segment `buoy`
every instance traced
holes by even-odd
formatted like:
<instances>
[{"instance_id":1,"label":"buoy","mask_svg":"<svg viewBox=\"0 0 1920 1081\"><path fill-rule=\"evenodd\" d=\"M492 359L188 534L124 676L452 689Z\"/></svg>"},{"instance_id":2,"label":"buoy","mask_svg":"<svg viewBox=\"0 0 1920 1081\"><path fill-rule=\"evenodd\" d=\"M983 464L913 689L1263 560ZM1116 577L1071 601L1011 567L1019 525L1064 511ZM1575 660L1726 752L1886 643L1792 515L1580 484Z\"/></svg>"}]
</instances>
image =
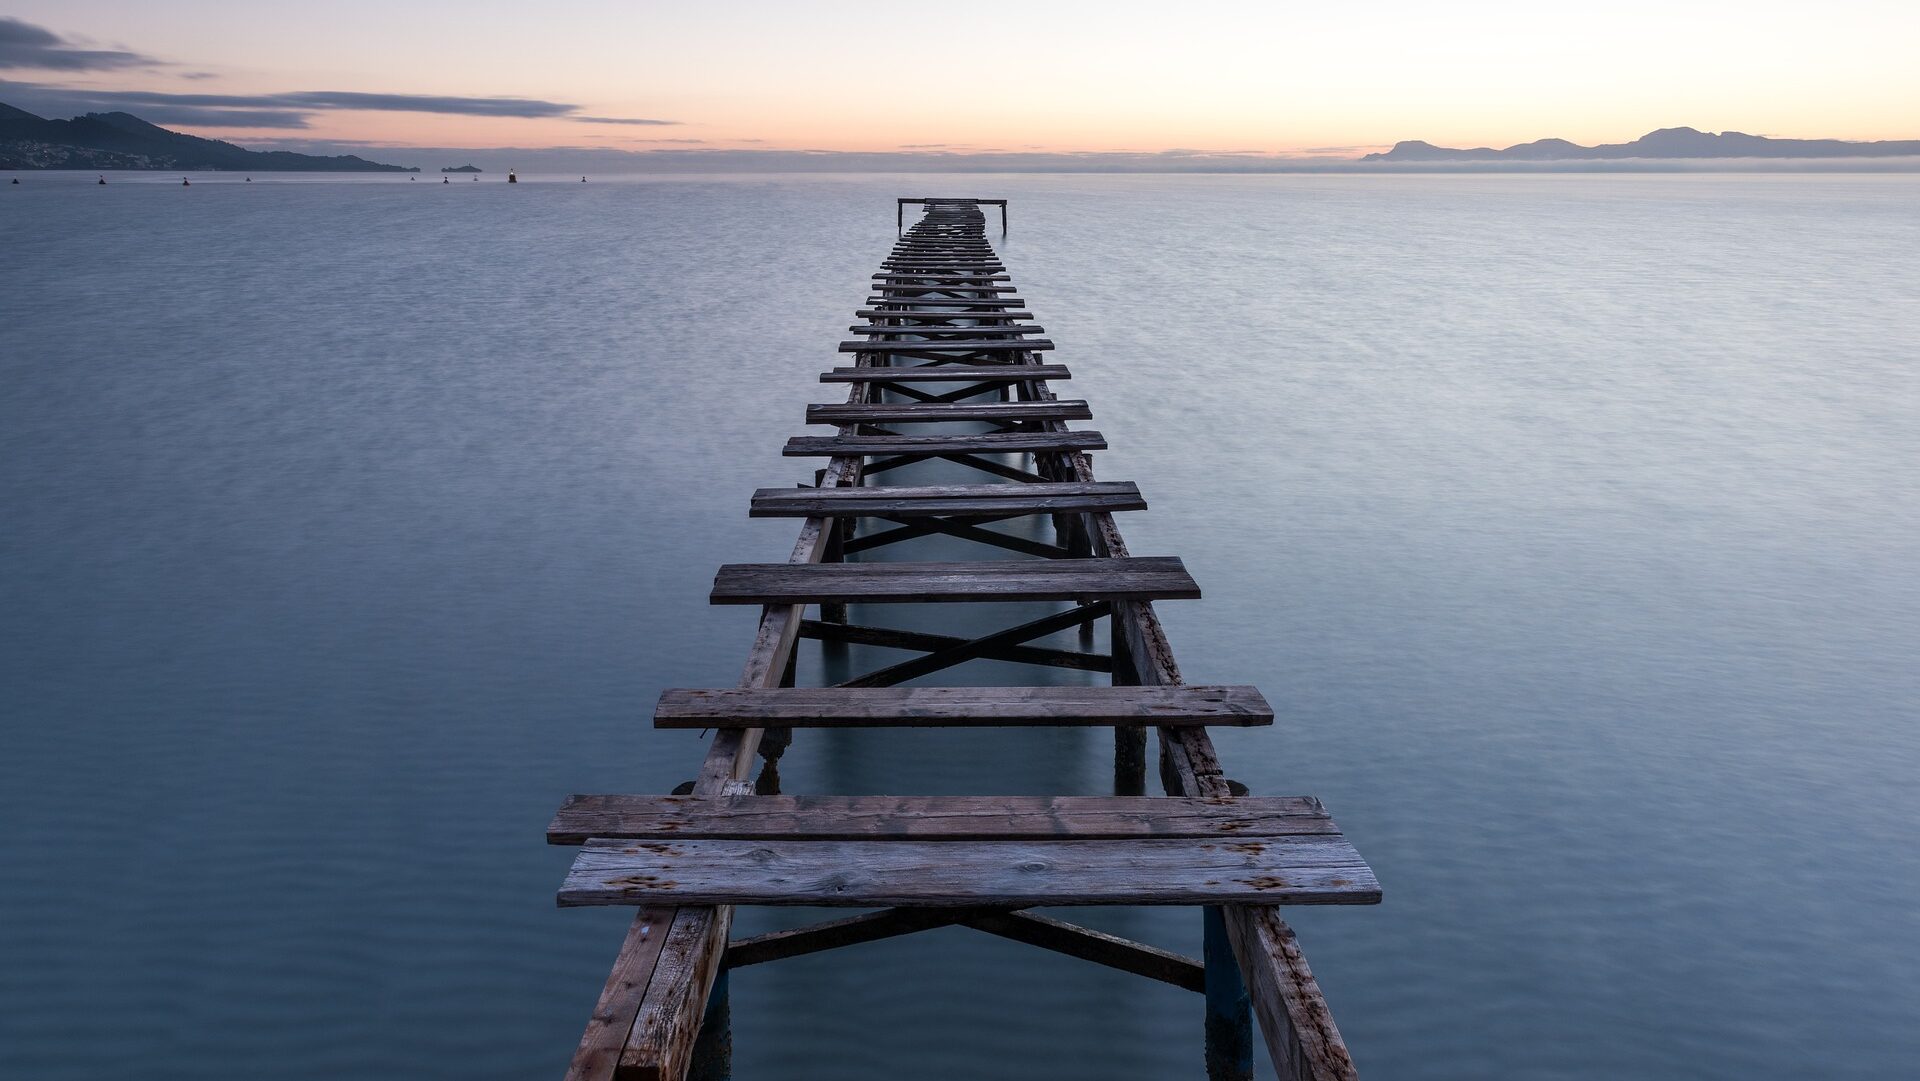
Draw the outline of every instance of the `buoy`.
<instances>
[{"instance_id":1,"label":"buoy","mask_svg":"<svg viewBox=\"0 0 1920 1081\"><path fill-rule=\"evenodd\" d=\"M247 177L245 182L251 183L251 177Z\"/></svg>"},{"instance_id":2,"label":"buoy","mask_svg":"<svg viewBox=\"0 0 1920 1081\"><path fill-rule=\"evenodd\" d=\"M104 176L100 176L97 182L99 186L100 185L106 185L107 181L105 180Z\"/></svg>"},{"instance_id":3,"label":"buoy","mask_svg":"<svg viewBox=\"0 0 1920 1081\"><path fill-rule=\"evenodd\" d=\"M582 184L583 183L587 182L587 179L584 175L581 179Z\"/></svg>"},{"instance_id":4,"label":"buoy","mask_svg":"<svg viewBox=\"0 0 1920 1081\"><path fill-rule=\"evenodd\" d=\"M510 170L507 180L508 184L517 183L517 174L512 170Z\"/></svg>"},{"instance_id":5,"label":"buoy","mask_svg":"<svg viewBox=\"0 0 1920 1081\"><path fill-rule=\"evenodd\" d=\"M13 178L11 181L12 184L16 185L20 184L20 180L17 178Z\"/></svg>"},{"instance_id":6,"label":"buoy","mask_svg":"<svg viewBox=\"0 0 1920 1081\"><path fill-rule=\"evenodd\" d=\"M443 178L443 184L450 184L450 178Z\"/></svg>"},{"instance_id":7,"label":"buoy","mask_svg":"<svg viewBox=\"0 0 1920 1081\"><path fill-rule=\"evenodd\" d=\"M183 178L183 186L190 186L190 182L187 178Z\"/></svg>"}]
</instances>

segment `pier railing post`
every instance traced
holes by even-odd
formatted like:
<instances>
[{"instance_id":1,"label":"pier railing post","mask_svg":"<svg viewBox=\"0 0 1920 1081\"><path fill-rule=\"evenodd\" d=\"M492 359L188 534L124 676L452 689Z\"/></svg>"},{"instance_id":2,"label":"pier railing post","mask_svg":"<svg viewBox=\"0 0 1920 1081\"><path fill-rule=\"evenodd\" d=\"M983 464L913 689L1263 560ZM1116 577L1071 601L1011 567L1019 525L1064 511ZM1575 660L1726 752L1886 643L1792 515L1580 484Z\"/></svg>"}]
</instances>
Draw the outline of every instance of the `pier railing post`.
<instances>
[{"instance_id":1,"label":"pier railing post","mask_svg":"<svg viewBox=\"0 0 1920 1081\"><path fill-rule=\"evenodd\" d=\"M1228 938L1222 910L1217 905L1203 908L1204 945L1205 1059L1208 1081L1251 1081L1253 1074L1253 1035L1250 997Z\"/></svg>"}]
</instances>

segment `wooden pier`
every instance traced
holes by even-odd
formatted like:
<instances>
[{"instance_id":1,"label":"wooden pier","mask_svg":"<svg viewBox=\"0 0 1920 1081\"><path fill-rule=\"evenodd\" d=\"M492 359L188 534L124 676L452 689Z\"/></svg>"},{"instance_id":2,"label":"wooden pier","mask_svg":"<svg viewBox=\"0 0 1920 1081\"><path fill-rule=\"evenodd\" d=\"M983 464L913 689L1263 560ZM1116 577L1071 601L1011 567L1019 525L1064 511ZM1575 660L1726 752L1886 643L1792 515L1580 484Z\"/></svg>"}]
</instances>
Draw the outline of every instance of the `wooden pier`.
<instances>
[{"instance_id":1,"label":"wooden pier","mask_svg":"<svg viewBox=\"0 0 1920 1081\"><path fill-rule=\"evenodd\" d=\"M1251 1079L1255 1019L1282 1081L1337 1081L1358 1075L1279 904L1376 904L1381 894L1373 874L1312 796L1253 797L1222 773L1207 728L1272 724L1273 708L1252 686L1186 686L1154 610L1155 602L1198 598L1201 591L1178 558L1131 554L1115 516L1147 507L1134 483L1096 481L1089 453L1106 448L1101 433L1067 426L1092 416L1087 402L1056 397L1050 386L1071 373L1038 355L1052 350L985 236L982 203L1006 209L1005 200L900 199L927 209L889 254L841 352L854 362L822 372L821 382L849 386L845 403L809 406L805 420L835 432L791 438L786 456L826 459L811 487L762 489L750 497L750 515L800 519L800 535L787 562L721 566L711 602L761 606L759 625L738 687L666 690L655 709L657 727L714 731L696 778L674 795L572 795L549 825L549 842L581 847L558 895L561 906L626 905L638 908L567 1073L570 1081L730 1077L729 973L735 969L939 927L963 926L1202 994L1197 1043L1210 1081ZM1115 796L1025 797L781 795L777 762L797 728L1100 726L1114 730ZM1027 911L1061 905L1179 905L1199 908L1204 957L1190 958ZM1031 602L1034 618L986 635L961 636L849 622L850 606ZM980 659L1109 674L1111 686L906 687L902 685ZM892 648L913 656L826 688L793 686L801 639ZM735 905L831 906L873 911L746 939L729 939ZM861 562L860 553L933 534L968 542L982 558L940 562ZM956 475L952 483L888 486L873 480L897 468L931 461ZM1108 652L1035 644L1061 631L1107 624ZM1038 515L1049 519L1051 541L988 527ZM1147 732L1156 732L1162 796L1145 796ZM894 431L899 424L936 425L934 433Z\"/></svg>"}]
</instances>

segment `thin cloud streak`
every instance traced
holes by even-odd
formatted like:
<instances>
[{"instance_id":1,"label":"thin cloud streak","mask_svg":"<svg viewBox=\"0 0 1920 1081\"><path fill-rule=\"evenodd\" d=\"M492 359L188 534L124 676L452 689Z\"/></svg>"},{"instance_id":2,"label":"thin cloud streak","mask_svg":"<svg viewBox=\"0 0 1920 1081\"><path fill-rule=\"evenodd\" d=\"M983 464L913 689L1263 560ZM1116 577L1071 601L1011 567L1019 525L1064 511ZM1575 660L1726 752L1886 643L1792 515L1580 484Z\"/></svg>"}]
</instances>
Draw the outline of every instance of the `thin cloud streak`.
<instances>
[{"instance_id":1,"label":"thin cloud streak","mask_svg":"<svg viewBox=\"0 0 1920 1081\"><path fill-rule=\"evenodd\" d=\"M46 29L9 16L0 16L0 70L99 71L162 66L162 62L131 51L76 48L74 43Z\"/></svg>"},{"instance_id":2,"label":"thin cloud streak","mask_svg":"<svg viewBox=\"0 0 1920 1081\"><path fill-rule=\"evenodd\" d=\"M393 94L335 91L310 91L247 95L126 90L112 91L0 80L0 93L10 102L35 113L140 110L143 118L155 122L231 127L305 127L312 113L324 111L361 111L404 112L496 118L559 119L594 123L676 127L680 121L637 118L588 117L576 115L579 105L528 98Z\"/></svg>"},{"instance_id":3,"label":"thin cloud streak","mask_svg":"<svg viewBox=\"0 0 1920 1081\"><path fill-rule=\"evenodd\" d=\"M563 118L574 122L602 124L648 126L679 126L682 121L642 118L620 118L574 115Z\"/></svg>"}]
</instances>

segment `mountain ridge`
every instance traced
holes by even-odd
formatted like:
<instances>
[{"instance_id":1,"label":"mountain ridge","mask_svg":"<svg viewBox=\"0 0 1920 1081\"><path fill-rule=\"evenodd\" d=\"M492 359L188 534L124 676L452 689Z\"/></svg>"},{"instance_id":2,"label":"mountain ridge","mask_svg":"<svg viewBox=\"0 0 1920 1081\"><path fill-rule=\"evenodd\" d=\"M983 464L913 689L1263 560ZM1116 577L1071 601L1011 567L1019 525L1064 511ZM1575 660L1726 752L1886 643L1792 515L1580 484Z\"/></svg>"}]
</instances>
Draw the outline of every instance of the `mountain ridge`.
<instances>
[{"instance_id":1,"label":"mountain ridge","mask_svg":"<svg viewBox=\"0 0 1920 1081\"><path fill-rule=\"evenodd\" d=\"M157 170L331 171L418 172L418 169L369 161L354 155L320 156L281 151L252 151L228 142L197 137L163 128L124 112L89 113L66 120L50 120L0 102L0 169Z\"/></svg>"},{"instance_id":2,"label":"mountain ridge","mask_svg":"<svg viewBox=\"0 0 1920 1081\"><path fill-rule=\"evenodd\" d=\"M1548 138L1497 149L1489 147L1465 148L1440 147L1422 140L1402 140L1387 152L1367 154L1358 160L1366 162L1614 160L1638 158L1828 158L1920 156L1920 140L1859 142L1831 139L1779 139L1733 131L1710 133L1689 127L1660 128L1631 142L1585 146L1562 139Z\"/></svg>"}]
</instances>

